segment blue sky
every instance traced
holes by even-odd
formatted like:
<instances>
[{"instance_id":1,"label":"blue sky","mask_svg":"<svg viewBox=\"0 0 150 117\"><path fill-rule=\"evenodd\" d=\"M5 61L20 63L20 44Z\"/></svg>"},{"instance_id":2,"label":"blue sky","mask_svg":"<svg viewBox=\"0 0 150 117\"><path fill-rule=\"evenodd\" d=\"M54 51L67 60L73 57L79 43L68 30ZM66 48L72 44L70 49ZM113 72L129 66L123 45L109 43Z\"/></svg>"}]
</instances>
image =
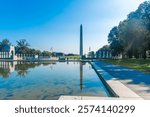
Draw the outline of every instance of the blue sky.
<instances>
[{"instance_id":1,"label":"blue sky","mask_svg":"<svg viewBox=\"0 0 150 117\"><path fill-rule=\"evenodd\" d=\"M107 36L112 27L118 25L119 22L125 19L127 15L132 11L136 10L140 3L144 2L146 0L0 0L0 40L7 38L11 41L14 46L17 40L22 39L26 39L30 44L32 48L44 50L50 50L51 47L56 51L60 51L68 53L79 53L79 28L80 24L83 24L84 34L84 53L88 52L90 46L94 52L107 43Z\"/></svg>"}]
</instances>

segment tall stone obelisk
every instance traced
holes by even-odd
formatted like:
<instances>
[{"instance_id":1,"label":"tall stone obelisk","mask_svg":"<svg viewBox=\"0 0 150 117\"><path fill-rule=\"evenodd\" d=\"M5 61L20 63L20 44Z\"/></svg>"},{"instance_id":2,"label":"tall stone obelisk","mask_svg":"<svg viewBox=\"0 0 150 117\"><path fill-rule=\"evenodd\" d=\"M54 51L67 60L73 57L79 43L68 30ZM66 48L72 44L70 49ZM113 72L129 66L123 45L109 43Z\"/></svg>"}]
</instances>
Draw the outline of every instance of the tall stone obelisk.
<instances>
[{"instance_id":1,"label":"tall stone obelisk","mask_svg":"<svg viewBox=\"0 0 150 117\"><path fill-rule=\"evenodd\" d=\"M80 58L83 59L83 28L81 23L80 28Z\"/></svg>"}]
</instances>

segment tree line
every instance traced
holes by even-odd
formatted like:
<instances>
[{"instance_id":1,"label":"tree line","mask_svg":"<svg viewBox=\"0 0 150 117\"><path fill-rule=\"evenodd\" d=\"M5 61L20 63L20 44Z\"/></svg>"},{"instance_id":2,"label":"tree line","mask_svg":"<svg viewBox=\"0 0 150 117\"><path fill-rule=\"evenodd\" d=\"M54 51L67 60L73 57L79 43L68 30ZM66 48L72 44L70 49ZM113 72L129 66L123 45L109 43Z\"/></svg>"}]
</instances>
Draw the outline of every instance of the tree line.
<instances>
[{"instance_id":1,"label":"tree line","mask_svg":"<svg viewBox=\"0 0 150 117\"><path fill-rule=\"evenodd\" d=\"M117 56L122 55L124 59L125 58L133 58L131 57L140 58L146 58L146 54L150 52L150 1L147 1L141 4L140 5L136 11L130 13L125 20L120 22L119 25L112 28L108 36L108 40L109 46L112 52L113 57L114 56Z\"/></svg>"},{"instance_id":2,"label":"tree line","mask_svg":"<svg viewBox=\"0 0 150 117\"><path fill-rule=\"evenodd\" d=\"M14 54L28 54L39 55L46 56L50 56L52 53L48 51L42 51L31 48L30 49L30 44L25 40L27 39L21 39L15 42L18 44L15 46L15 51L16 53ZM8 47L12 45L8 39L3 39L0 43L0 51L5 51L6 47Z\"/></svg>"}]
</instances>

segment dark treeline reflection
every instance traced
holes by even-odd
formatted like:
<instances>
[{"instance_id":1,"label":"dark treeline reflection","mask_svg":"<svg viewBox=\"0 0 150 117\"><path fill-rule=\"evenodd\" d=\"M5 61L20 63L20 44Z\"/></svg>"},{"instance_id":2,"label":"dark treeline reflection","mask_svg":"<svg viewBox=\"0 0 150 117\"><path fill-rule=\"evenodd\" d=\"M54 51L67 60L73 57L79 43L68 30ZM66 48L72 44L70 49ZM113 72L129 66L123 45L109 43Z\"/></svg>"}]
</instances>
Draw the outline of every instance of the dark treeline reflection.
<instances>
[{"instance_id":1,"label":"dark treeline reflection","mask_svg":"<svg viewBox=\"0 0 150 117\"><path fill-rule=\"evenodd\" d=\"M4 78L8 78L11 73L15 71L17 72L17 76L24 77L28 74L30 70L28 69L32 69L37 67L41 65L46 66L51 64L54 65L57 63L53 62L48 63L44 62L46 63L34 62L0 62L0 77Z\"/></svg>"},{"instance_id":2,"label":"dark treeline reflection","mask_svg":"<svg viewBox=\"0 0 150 117\"><path fill-rule=\"evenodd\" d=\"M30 67L31 68L34 68L42 64L38 63L34 63L28 62L30 63L24 62L20 62L16 64L15 67L15 71L17 72L18 76L25 77L29 72Z\"/></svg>"},{"instance_id":3,"label":"dark treeline reflection","mask_svg":"<svg viewBox=\"0 0 150 117\"><path fill-rule=\"evenodd\" d=\"M0 76L2 76L4 78L8 78L10 74L10 73L9 69L6 69L0 68Z\"/></svg>"}]
</instances>

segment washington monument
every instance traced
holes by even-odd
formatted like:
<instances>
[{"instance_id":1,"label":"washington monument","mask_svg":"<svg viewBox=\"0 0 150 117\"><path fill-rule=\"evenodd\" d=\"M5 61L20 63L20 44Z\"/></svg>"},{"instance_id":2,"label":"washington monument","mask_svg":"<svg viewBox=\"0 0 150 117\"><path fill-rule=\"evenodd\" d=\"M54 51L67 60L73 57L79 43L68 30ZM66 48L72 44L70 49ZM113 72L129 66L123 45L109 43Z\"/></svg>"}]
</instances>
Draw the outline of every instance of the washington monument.
<instances>
[{"instance_id":1,"label":"washington monument","mask_svg":"<svg viewBox=\"0 0 150 117\"><path fill-rule=\"evenodd\" d=\"M80 57L82 60L83 56L83 28L81 23L80 28Z\"/></svg>"}]
</instances>

